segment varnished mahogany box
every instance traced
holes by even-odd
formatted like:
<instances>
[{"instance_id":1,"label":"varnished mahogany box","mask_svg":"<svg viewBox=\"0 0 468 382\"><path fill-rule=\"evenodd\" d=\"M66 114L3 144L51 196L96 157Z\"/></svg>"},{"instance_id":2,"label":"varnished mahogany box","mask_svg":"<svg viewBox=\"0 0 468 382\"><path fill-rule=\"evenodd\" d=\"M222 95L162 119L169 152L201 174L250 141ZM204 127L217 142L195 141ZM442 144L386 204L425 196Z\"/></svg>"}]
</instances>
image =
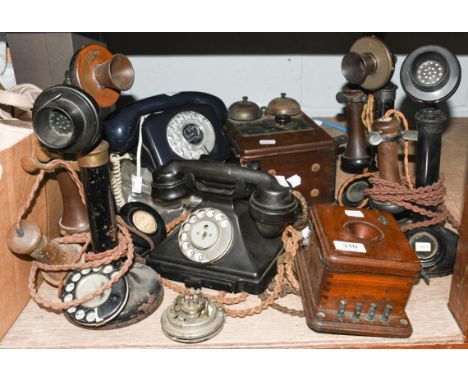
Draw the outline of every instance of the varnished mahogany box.
<instances>
[{"instance_id":1,"label":"varnished mahogany box","mask_svg":"<svg viewBox=\"0 0 468 382\"><path fill-rule=\"evenodd\" d=\"M309 245L301 249L296 257L296 265L301 288L302 301L308 326L315 331L342 334L393 337L409 337L413 331L405 311L405 307L414 284L418 281L421 268L417 257L392 215L385 212L370 210L361 210L330 205L314 205L311 210L313 225Z\"/></svg>"},{"instance_id":2,"label":"varnished mahogany box","mask_svg":"<svg viewBox=\"0 0 468 382\"><path fill-rule=\"evenodd\" d=\"M320 203L333 202L335 197L335 188L337 145L334 139L300 110L299 104L295 101L282 95L282 97L272 100L263 114L249 113L255 115L251 120L228 118L226 125L227 131L230 137L234 153L240 160L242 166L252 162L257 162L261 170L269 173L287 178L296 175L301 177L301 184L295 188L303 194L309 202ZM253 104L244 97L244 101L236 103L236 113L232 113L234 104L230 109L229 116L242 114L237 110L241 109L242 113ZM294 111L290 106L294 103Z\"/></svg>"}]
</instances>

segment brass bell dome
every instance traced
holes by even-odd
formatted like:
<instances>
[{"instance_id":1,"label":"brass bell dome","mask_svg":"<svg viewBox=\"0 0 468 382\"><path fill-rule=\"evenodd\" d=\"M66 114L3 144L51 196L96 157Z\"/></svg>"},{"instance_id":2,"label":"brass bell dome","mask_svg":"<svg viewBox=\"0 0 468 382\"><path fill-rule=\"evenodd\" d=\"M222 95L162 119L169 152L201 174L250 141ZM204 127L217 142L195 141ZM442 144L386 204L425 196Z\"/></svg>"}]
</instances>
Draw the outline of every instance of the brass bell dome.
<instances>
[{"instance_id":1,"label":"brass bell dome","mask_svg":"<svg viewBox=\"0 0 468 382\"><path fill-rule=\"evenodd\" d=\"M260 108L255 102L249 101L247 96L242 97L242 101L238 101L234 103L229 107L228 112L228 117L233 120L240 121L250 121L258 119L262 116L262 112Z\"/></svg>"},{"instance_id":2,"label":"brass bell dome","mask_svg":"<svg viewBox=\"0 0 468 382\"><path fill-rule=\"evenodd\" d=\"M296 100L292 98L286 97L286 93L281 93L281 96L271 100L267 107L266 112L267 114L275 116L288 116L293 117L301 114L301 109L300 105Z\"/></svg>"}]
</instances>

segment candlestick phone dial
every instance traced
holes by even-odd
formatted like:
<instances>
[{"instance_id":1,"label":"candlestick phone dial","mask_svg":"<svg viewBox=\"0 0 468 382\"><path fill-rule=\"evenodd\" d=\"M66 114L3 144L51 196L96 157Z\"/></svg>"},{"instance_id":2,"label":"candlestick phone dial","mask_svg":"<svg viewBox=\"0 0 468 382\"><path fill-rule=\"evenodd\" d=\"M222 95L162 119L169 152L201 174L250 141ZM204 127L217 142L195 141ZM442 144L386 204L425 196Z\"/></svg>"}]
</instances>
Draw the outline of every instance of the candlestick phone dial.
<instances>
[{"instance_id":1,"label":"candlestick phone dial","mask_svg":"<svg viewBox=\"0 0 468 382\"><path fill-rule=\"evenodd\" d=\"M173 231L147 258L147 263L165 277L184 282L196 280L206 287L237 293L241 291L257 294L263 292L276 272L276 259L282 248L281 233L284 228L295 221L298 211L298 203L290 188L281 186L273 176L262 172L241 167L237 165L207 160L193 161L176 160L154 171L153 176L152 193L155 198L166 201L175 200L185 196L192 192L199 192L203 197L203 201L178 228Z\"/></svg>"},{"instance_id":2,"label":"candlestick phone dial","mask_svg":"<svg viewBox=\"0 0 468 382\"><path fill-rule=\"evenodd\" d=\"M118 244L118 230L116 220L114 201L111 194L109 166L108 143L101 140L102 121L100 108L92 96L83 90L69 85L57 85L43 91L36 100L33 110L33 128L40 142L49 149L64 153L77 155L86 202L90 229L92 249L95 253L102 252L115 248ZM109 329L127 326L145 318L157 309L162 300L163 290L157 274L146 265L133 262L127 272L107 290L91 300L65 310L64 314L67 319L76 325L84 327ZM64 303L81 298L98 289L105 284L122 268L123 260L118 260L101 266L74 270L66 275L60 297Z\"/></svg>"},{"instance_id":3,"label":"candlestick phone dial","mask_svg":"<svg viewBox=\"0 0 468 382\"><path fill-rule=\"evenodd\" d=\"M218 98L210 94L199 92L181 92L173 95L161 94L137 101L126 106L108 116L104 124L103 136L110 144L110 150L114 152L134 152L138 142L138 130L140 117L147 116L142 126L142 166L154 169L176 159L198 159L203 156L210 159L219 160L228 159L231 155L228 139L222 127L227 115L227 110L223 102Z\"/></svg>"}]
</instances>

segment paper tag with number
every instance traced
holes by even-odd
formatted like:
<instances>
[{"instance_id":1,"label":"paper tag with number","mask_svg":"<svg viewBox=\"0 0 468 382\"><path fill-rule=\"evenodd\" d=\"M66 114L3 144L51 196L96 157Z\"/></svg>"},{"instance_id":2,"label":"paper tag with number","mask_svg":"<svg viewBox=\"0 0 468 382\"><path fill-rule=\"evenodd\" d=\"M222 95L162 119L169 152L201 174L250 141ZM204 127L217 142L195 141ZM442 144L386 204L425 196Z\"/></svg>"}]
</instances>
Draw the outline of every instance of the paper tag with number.
<instances>
[{"instance_id":1,"label":"paper tag with number","mask_svg":"<svg viewBox=\"0 0 468 382\"><path fill-rule=\"evenodd\" d=\"M357 217L361 218L364 217L364 213L363 215L362 211L354 210L345 210L345 214L348 216L353 217Z\"/></svg>"},{"instance_id":2,"label":"paper tag with number","mask_svg":"<svg viewBox=\"0 0 468 382\"><path fill-rule=\"evenodd\" d=\"M415 245L415 250L418 252L431 252L432 248L431 247L431 243L429 242L416 242Z\"/></svg>"},{"instance_id":3,"label":"paper tag with number","mask_svg":"<svg viewBox=\"0 0 468 382\"><path fill-rule=\"evenodd\" d=\"M342 251L349 251L353 252L366 253L366 249L364 245L361 243L348 242L335 240L333 242L336 249Z\"/></svg>"}]
</instances>

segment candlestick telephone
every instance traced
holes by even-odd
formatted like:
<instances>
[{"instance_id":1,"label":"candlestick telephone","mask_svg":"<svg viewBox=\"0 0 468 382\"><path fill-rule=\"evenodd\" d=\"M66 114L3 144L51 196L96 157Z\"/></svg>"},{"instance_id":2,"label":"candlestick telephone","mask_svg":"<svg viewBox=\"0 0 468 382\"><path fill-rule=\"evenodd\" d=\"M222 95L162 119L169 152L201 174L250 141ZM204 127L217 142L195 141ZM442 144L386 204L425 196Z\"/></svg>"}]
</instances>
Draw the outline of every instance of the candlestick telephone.
<instances>
[{"instance_id":1,"label":"candlestick telephone","mask_svg":"<svg viewBox=\"0 0 468 382\"><path fill-rule=\"evenodd\" d=\"M147 263L165 277L184 282L195 280L205 287L236 293L242 291L257 294L263 292L276 272L276 259L282 248L281 233L284 228L295 221L298 213L298 203L290 187L282 187L273 176L262 172L241 167L237 165L207 160L187 161L176 160L154 171L153 175L152 196L163 201L175 200L194 192L203 195L203 202L161 243L152 252L147 259Z\"/></svg>"},{"instance_id":2,"label":"candlestick telephone","mask_svg":"<svg viewBox=\"0 0 468 382\"><path fill-rule=\"evenodd\" d=\"M102 121L100 108L94 98L81 89L68 85L57 85L43 91L36 99L33 110L33 128L38 139L46 148L62 153L76 155L81 177L88 215L92 250L96 253L114 249L119 244L117 223L115 215L114 202L111 194L110 183L108 148L107 142L100 140ZM146 318L158 308L162 300L163 290L157 274L146 265L133 262L125 274L106 291L94 298L79 305L67 308L64 312L65 317L74 324L81 327L110 329L127 326ZM79 299L98 289L107 282L121 269L123 262L119 260L97 267L78 269L68 272L64 280L64 286L60 296L64 303ZM40 237L36 230L30 230L32 238Z\"/></svg>"},{"instance_id":3,"label":"candlestick telephone","mask_svg":"<svg viewBox=\"0 0 468 382\"><path fill-rule=\"evenodd\" d=\"M210 159L219 160L225 160L231 156L229 141L222 127L227 115L227 109L223 102L217 97L210 94L199 92L182 92L172 95L162 94L143 99L132 103L109 115L104 124L103 137L109 142L111 152L135 152L137 148L139 129L139 121L141 117L147 116L141 127L142 141L142 166L153 169L176 159L198 159L203 156Z\"/></svg>"}]
</instances>

